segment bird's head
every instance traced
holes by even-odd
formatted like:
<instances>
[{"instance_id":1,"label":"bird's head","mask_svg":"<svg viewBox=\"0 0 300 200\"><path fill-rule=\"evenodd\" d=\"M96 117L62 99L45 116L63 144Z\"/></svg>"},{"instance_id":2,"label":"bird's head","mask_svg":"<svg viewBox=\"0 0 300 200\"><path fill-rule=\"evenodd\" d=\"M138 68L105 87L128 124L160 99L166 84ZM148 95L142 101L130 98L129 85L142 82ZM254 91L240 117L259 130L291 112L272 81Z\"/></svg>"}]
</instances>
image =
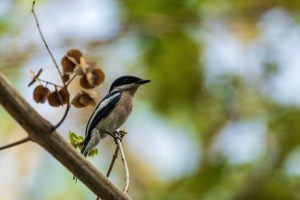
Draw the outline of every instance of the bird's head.
<instances>
[{"instance_id":1,"label":"bird's head","mask_svg":"<svg viewBox=\"0 0 300 200\"><path fill-rule=\"evenodd\" d=\"M137 77L131 76L123 76L118 78L112 83L112 84L109 91L110 92L114 90L123 91L131 91L134 93L137 89L138 87L151 81L149 80L145 80Z\"/></svg>"}]
</instances>

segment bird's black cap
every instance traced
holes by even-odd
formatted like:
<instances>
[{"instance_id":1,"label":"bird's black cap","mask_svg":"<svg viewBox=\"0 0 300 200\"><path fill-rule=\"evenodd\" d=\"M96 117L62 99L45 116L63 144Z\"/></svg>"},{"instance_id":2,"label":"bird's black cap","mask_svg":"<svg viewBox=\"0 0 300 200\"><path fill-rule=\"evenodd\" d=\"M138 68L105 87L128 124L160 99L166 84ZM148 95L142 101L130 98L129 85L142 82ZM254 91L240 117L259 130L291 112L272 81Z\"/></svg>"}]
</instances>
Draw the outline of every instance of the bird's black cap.
<instances>
[{"instance_id":1,"label":"bird's black cap","mask_svg":"<svg viewBox=\"0 0 300 200\"><path fill-rule=\"evenodd\" d=\"M140 78L133 76L123 76L118 78L112 83L112 84L109 91L110 92L116 87L120 86L134 83L137 84L142 84L140 85L150 82L150 80L144 80Z\"/></svg>"}]
</instances>

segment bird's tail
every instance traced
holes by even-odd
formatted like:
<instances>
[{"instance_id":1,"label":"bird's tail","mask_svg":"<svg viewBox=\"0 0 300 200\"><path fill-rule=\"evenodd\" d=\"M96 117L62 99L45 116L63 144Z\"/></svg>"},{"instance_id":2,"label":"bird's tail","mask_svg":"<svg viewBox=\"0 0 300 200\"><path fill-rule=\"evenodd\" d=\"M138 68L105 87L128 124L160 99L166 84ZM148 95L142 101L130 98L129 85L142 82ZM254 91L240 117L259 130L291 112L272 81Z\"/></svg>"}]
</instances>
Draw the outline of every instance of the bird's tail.
<instances>
[{"instance_id":1,"label":"bird's tail","mask_svg":"<svg viewBox=\"0 0 300 200\"><path fill-rule=\"evenodd\" d=\"M86 138L84 141L84 144L81 150L81 155L82 153L84 157L87 157L89 150L87 149L88 143Z\"/></svg>"}]
</instances>

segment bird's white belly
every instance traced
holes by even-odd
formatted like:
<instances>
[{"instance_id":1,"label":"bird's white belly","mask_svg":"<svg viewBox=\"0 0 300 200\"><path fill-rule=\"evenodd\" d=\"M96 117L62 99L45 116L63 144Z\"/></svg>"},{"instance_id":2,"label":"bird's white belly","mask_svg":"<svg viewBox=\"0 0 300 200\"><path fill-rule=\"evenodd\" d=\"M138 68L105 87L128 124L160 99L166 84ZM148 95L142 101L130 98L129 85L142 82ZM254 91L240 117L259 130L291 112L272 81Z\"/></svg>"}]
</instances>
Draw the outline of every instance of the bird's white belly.
<instances>
[{"instance_id":1,"label":"bird's white belly","mask_svg":"<svg viewBox=\"0 0 300 200\"><path fill-rule=\"evenodd\" d=\"M118 129L124 124L128 117L131 112L132 108L131 98L128 98L126 94L124 94L120 100L116 105L113 111L105 118L99 122L96 126L96 127L99 131L101 134L101 138L103 138L108 134L104 134L103 132L104 130L112 133L113 132Z\"/></svg>"}]
</instances>

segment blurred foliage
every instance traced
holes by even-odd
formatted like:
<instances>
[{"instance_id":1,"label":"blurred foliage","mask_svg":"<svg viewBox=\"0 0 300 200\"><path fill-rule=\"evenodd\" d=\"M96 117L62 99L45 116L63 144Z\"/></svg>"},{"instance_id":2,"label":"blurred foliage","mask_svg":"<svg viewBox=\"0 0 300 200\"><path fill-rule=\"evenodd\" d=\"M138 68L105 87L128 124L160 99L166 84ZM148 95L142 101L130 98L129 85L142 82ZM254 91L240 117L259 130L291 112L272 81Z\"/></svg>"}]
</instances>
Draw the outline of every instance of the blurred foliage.
<instances>
[{"instance_id":1,"label":"blurred foliage","mask_svg":"<svg viewBox=\"0 0 300 200\"><path fill-rule=\"evenodd\" d=\"M293 187L282 172L281 167L287 155L299 145L300 119L298 108L291 108L283 107L264 97L250 85L234 75L225 77L217 84L210 87L206 85L203 65L201 61L203 45L189 34L188 30L200 28L204 20L217 19L225 20L226 24L235 36L244 43L260 35L256 22L267 10L280 8L288 10L295 17L299 16L300 1L277 1L271 0L263 1L257 0L253 1L237 0L198 1L194 0L182 1L159 0L147 1L123 0L121 4L124 24L133 26L144 53L142 57L148 73L152 80L154 87L150 88L149 96L156 110L168 117L177 114L177 120L180 121L181 117L190 119L190 124L185 125L195 127L199 142L203 144L203 163L194 175L176 181L165 187L152 189L143 196L144 199L295 199ZM257 163L253 163L247 167L229 166L225 160L219 159L217 163L211 161L210 149L216 136L228 121L235 121L262 116L269 121L268 131L270 138L275 139L277 144L275 149L268 151L276 153L274 162L268 162L256 161L262 167L255 167ZM277 73L275 64L266 64L266 79ZM266 167L263 174L251 176L258 170ZM241 174L235 179L236 173Z\"/></svg>"},{"instance_id":2,"label":"blurred foliage","mask_svg":"<svg viewBox=\"0 0 300 200\"><path fill-rule=\"evenodd\" d=\"M278 63L268 62L264 63L264 74L259 83L255 80L250 83L243 77L233 74L227 74L220 77L212 83L209 83L204 64L204 53L207 41L202 36L207 24L217 22L222 22L235 38L245 46L262 34L257 21L270 10L281 9L288 13L298 24L300 20L300 0L180 0L176 1L164 0L141 1L135 0L119 0L120 33L106 43L99 43L109 48L110 43L118 42L120 38L135 37L140 54L138 58L139 64L143 66L144 76L152 80L151 87L148 87L147 100L155 111L159 113L166 119L174 123L183 123L187 128L192 127L193 135L191 135L201 147L201 163L193 173L173 181L165 182L158 177L147 178L142 162L133 166L133 170L137 176L132 176L132 192L135 199L173 199L201 199L208 200L231 199L243 200L247 199L264 200L268 199L273 200L299 199L298 192L300 181L287 175L283 169L288 156L300 145L300 110L298 106L283 105L272 98L263 94L260 90L263 84L279 73ZM256 118L266 124L266 151L257 159L245 164L231 164L225 158L216 156L212 153L213 145L221 130L230 122L237 122ZM83 138L70 131L70 142L76 148L80 149ZM8 19L0 18L0 36L12 34L6 22ZM27 52L17 51L15 57L22 61L26 59ZM7 61L6 49L1 49L0 60ZM87 44L99 44L92 38ZM93 49L92 56L97 57L98 52ZM11 62L5 62L3 66L12 66ZM13 61L19 66L21 62ZM136 69L136 65L131 68Z\"/></svg>"},{"instance_id":3,"label":"blurred foliage","mask_svg":"<svg viewBox=\"0 0 300 200\"><path fill-rule=\"evenodd\" d=\"M157 80L154 84L161 87L153 87L151 92L157 98L154 98L154 105L157 106L160 111L167 112L172 112L189 110L189 107L194 107L201 94L202 76L201 78L200 68L198 60L199 53L199 49L197 44L185 34L181 32L172 33L162 36L161 38L157 37L145 36L144 40L148 40L147 42L149 46L145 55L145 61L147 64L148 72L151 76L152 79ZM176 88L176 90L170 89L171 88ZM196 69L198 65L200 69ZM162 91L166 91L163 94ZM178 59L173 59L175 57Z\"/></svg>"},{"instance_id":4,"label":"blurred foliage","mask_svg":"<svg viewBox=\"0 0 300 200\"><path fill-rule=\"evenodd\" d=\"M81 152L82 148L83 148L84 140L83 136L77 135L72 131L69 131L69 140L71 144L73 147ZM88 157L93 157L97 155L98 154L98 150L96 146L95 148L91 149L88 154Z\"/></svg>"}]
</instances>

